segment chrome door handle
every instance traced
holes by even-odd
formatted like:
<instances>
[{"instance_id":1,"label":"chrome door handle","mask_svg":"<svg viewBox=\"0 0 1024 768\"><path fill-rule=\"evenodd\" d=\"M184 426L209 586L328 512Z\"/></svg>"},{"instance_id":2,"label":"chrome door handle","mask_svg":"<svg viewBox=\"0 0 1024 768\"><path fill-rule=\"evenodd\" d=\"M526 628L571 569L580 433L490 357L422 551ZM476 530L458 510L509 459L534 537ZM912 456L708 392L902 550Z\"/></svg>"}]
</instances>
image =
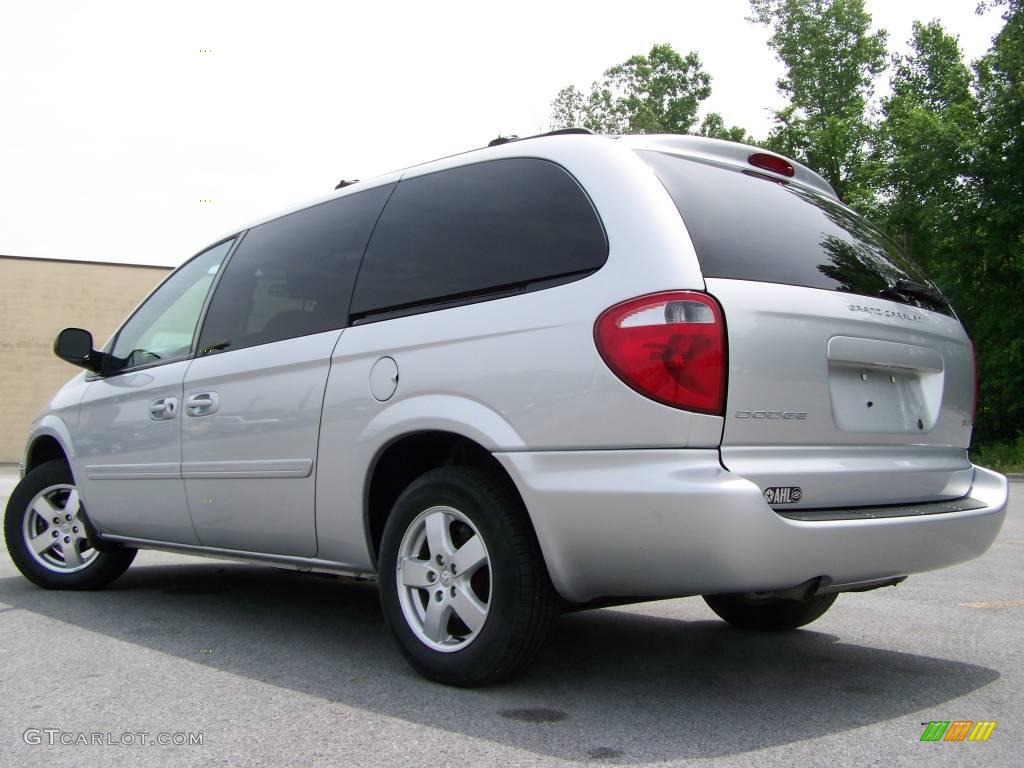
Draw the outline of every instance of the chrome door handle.
<instances>
[{"instance_id":1,"label":"chrome door handle","mask_svg":"<svg viewBox=\"0 0 1024 768\"><path fill-rule=\"evenodd\" d=\"M200 416L215 413L219 407L219 395L215 392L202 392L190 396L186 401L186 407L187 413L191 416Z\"/></svg>"},{"instance_id":2,"label":"chrome door handle","mask_svg":"<svg viewBox=\"0 0 1024 768\"><path fill-rule=\"evenodd\" d=\"M157 399L149 405L150 415L153 420L165 420L174 418L176 414L177 398L171 397Z\"/></svg>"}]
</instances>

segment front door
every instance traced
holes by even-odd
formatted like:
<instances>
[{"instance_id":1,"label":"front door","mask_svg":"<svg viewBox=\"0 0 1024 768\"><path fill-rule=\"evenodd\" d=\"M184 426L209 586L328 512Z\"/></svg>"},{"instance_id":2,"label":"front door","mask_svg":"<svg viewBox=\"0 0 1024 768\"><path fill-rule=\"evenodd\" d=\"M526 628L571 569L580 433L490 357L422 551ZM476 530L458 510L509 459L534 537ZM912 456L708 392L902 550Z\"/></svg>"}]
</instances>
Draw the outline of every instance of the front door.
<instances>
[{"instance_id":1,"label":"front door","mask_svg":"<svg viewBox=\"0 0 1024 768\"><path fill-rule=\"evenodd\" d=\"M87 385L80 409L73 466L83 501L92 522L104 533L178 543L196 543L181 476L181 423L183 383L190 362L197 323L209 289L233 241L226 241L198 255L168 277L132 315L117 334L102 373Z\"/></svg>"}]
</instances>

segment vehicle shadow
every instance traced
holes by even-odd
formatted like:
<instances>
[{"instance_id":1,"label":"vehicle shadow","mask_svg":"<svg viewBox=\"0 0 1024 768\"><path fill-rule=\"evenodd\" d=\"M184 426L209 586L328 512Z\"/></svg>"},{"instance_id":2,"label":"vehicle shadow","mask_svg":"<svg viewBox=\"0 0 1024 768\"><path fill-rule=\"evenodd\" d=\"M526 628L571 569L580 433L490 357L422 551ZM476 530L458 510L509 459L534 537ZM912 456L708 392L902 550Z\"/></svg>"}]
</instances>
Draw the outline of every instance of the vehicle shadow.
<instances>
[{"instance_id":1,"label":"vehicle shadow","mask_svg":"<svg viewBox=\"0 0 1024 768\"><path fill-rule=\"evenodd\" d=\"M608 609L563 616L536 665L520 680L482 690L454 690L422 680L402 662L380 614L376 586L250 566L214 563L135 567L106 591L88 593L46 592L18 578L0 579L0 599L14 607L227 672L387 716L564 759L614 760L625 755L632 763L723 756L841 732L938 706L994 681L999 673L981 666L860 646L814 630L774 635L741 632L717 621L682 621Z\"/></svg>"}]
</instances>

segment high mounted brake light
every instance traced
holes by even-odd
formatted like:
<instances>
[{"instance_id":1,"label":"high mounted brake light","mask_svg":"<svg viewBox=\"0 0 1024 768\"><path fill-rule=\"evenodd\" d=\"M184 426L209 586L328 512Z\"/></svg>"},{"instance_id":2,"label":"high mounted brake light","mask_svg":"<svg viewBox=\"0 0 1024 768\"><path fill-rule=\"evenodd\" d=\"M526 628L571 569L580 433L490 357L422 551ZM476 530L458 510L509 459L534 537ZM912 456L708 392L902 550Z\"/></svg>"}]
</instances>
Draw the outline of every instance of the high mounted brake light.
<instances>
[{"instance_id":1,"label":"high mounted brake light","mask_svg":"<svg viewBox=\"0 0 1024 768\"><path fill-rule=\"evenodd\" d=\"M781 157L765 153L752 153L748 158L748 162L755 167L788 177L793 177L795 172L793 165L788 161Z\"/></svg>"}]
</instances>

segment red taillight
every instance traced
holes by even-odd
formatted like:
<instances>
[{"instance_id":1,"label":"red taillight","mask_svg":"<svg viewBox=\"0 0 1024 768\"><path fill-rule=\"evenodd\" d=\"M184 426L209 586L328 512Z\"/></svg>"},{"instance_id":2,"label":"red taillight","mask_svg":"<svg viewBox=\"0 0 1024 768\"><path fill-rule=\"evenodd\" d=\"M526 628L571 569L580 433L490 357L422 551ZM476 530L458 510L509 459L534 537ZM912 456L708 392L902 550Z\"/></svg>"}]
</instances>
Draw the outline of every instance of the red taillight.
<instances>
[{"instance_id":1,"label":"red taillight","mask_svg":"<svg viewBox=\"0 0 1024 768\"><path fill-rule=\"evenodd\" d=\"M653 294L626 301L607 310L598 318L595 327L595 340L600 354L612 371L628 385L645 396L671 406L721 416L724 403L725 371L725 345L723 316L718 303L707 294L685 291Z\"/></svg>"},{"instance_id":2,"label":"red taillight","mask_svg":"<svg viewBox=\"0 0 1024 768\"><path fill-rule=\"evenodd\" d=\"M976 421L979 393L979 382L977 360L976 352L973 341L969 340L972 357L973 381L973 393L972 416L971 421L973 426Z\"/></svg>"},{"instance_id":3,"label":"red taillight","mask_svg":"<svg viewBox=\"0 0 1024 768\"><path fill-rule=\"evenodd\" d=\"M788 161L781 157L765 153L752 153L748 158L748 162L755 167L770 171L788 177L793 177L795 172L792 164Z\"/></svg>"}]
</instances>

